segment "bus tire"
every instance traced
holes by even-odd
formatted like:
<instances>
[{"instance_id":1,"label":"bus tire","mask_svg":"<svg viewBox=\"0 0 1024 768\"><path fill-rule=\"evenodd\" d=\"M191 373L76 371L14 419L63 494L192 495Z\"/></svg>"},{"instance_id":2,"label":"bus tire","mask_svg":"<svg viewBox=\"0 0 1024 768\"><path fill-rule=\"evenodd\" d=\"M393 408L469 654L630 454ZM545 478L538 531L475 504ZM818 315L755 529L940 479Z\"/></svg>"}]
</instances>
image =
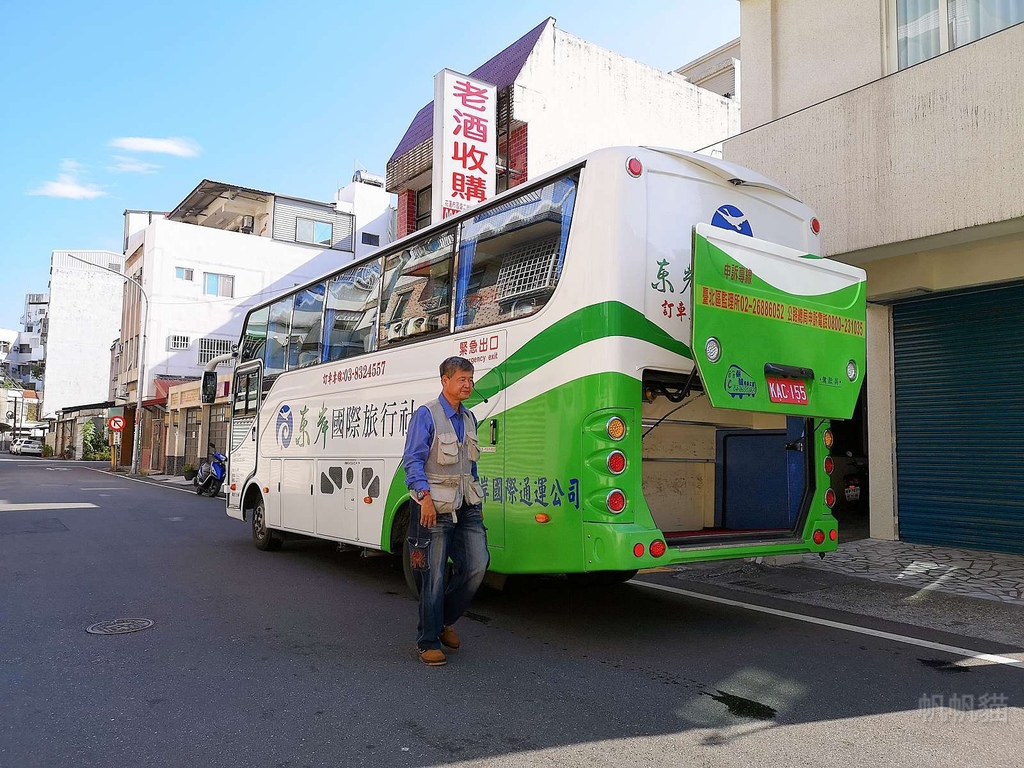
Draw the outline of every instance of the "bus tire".
<instances>
[{"instance_id":1,"label":"bus tire","mask_svg":"<svg viewBox=\"0 0 1024 768\"><path fill-rule=\"evenodd\" d=\"M280 549L282 545L282 540L266 527L265 502L261 495L250 513L251 517L253 542L259 551L275 551Z\"/></svg>"},{"instance_id":2,"label":"bus tire","mask_svg":"<svg viewBox=\"0 0 1024 768\"><path fill-rule=\"evenodd\" d=\"M404 536L402 540L401 556L402 560L402 570L406 585L413 597L419 599L419 592L414 573L411 567L411 557L409 541L407 536Z\"/></svg>"},{"instance_id":3,"label":"bus tire","mask_svg":"<svg viewBox=\"0 0 1024 768\"><path fill-rule=\"evenodd\" d=\"M624 583L636 576L639 570L633 569L634 570L616 571L600 571L581 573L571 573L567 575L571 583L578 586L612 586Z\"/></svg>"}]
</instances>

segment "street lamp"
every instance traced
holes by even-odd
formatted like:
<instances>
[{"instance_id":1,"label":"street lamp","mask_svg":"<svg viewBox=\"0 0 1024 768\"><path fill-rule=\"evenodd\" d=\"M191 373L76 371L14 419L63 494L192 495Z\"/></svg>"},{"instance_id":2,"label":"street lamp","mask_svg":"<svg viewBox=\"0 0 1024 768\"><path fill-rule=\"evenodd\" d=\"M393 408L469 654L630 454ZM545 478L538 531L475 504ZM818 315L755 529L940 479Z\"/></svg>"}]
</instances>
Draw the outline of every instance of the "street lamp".
<instances>
[{"instance_id":1,"label":"street lamp","mask_svg":"<svg viewBox=\"0 0 1024 768\"><path fill-rule=\"evenodd\" d=\"M145 378L145 356L148 320L149 299L143 287L139 281L111 268L96 264L67 253L66 255L72 259L93 267L110 272L137 286L144 300L141 333L141 339L138 362L137 400L133 439L133 454L131 470L131 474L138 474L140 465L142 408Z\"/></svg>"}]
</instances>

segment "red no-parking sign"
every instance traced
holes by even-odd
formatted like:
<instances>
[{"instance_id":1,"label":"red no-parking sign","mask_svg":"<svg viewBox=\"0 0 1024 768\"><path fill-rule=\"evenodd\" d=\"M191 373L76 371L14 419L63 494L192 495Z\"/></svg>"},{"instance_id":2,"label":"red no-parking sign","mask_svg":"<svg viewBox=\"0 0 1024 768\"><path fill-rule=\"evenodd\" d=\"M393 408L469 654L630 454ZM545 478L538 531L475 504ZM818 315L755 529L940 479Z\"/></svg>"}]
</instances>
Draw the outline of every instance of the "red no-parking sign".
<instances>
[{"instance_id":1,"label":"red no-parking sign","mask_svg":"<svg viewBox=\"0 0 1024 768\"><path fill-rule=\"evenodd\" d=\"M113 416L108 420L107 424L110 429L115 432L121 432L125 427L125 419L121 416Z\"/></svg>"}]
</instances>

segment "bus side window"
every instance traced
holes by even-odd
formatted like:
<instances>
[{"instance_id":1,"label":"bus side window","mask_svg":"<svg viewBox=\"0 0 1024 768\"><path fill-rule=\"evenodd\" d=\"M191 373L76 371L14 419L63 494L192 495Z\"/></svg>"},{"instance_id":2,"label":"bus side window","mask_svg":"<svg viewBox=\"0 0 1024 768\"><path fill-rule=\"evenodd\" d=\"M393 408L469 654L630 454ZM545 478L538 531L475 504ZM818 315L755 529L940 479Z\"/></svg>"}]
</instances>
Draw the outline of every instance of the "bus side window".
<instances>
[{"instance_id":1,"label":"bus side window","mask_svg":"<svg viewBox=\"0 0 1024 768\"><path fill-rule=\"evenodd\" d=\"M347 269L330 281L327 291L326 308L324 315L322 360L327 363L371 351L374 338L373 330L376 313L381 264L378 260Z\"/></svg>"},{"instance_id":2,"label":"bus side window","mask_svg":"<svg viewBox=\"0 0 1024 768\"><path fill-rule=\"evenodd\" d=\"M267 376L283 372L286 368L286 354L288 347L294 295L289 295L271 305L270 309L265 352L264 357L264 368Z\"/></svg>"},{"instance_id":3,"label":"bus side window","mask_svg":"<svg viewBox=\"0 0 1024 768\"><path fill-rule=\"evenodd\" d=\"M384 270L384 283L381 300L379 343L383 346L435 332L447 331L450 323L451 292L455 229L450 229L427 237L388 257Z\"/></svg>"},{"instance_id":4,"label":"bus side window","mask_svg":"<svg viewBox=\"0 0 1024 768\"><path fill-rule=\"evenodd\" d=\"M463 224L456 295L456 330L475 328L532 314L544 306L556 286L561 271L575 199L577 176L572 175L479 213Z\"/></svg>"},{"instance_id":5,"label":"bus side window","mask_svg":"<svg viewBox=\"0 0 1024 768\"><path fill-rule=\"evenodd\" d=\"M242 345L239 363L243 363L254 359L263 359L265 352L265 347L269 314L269 307L264 307L253 312L247 317L242 341Z\"/></svg>"},{"instance_id":6,"label":"bus side window","mask_svg":"<svg viewBox=\"0 0 1024 768\"><path fill-rule=\"evenodd\" d=\"M288 369L300 368L321 362L321 326L323 318L324 297L326 290L326 283L320 283L299 292L295 297L289 336L290 337Z\"/></svg>"}]
</instances>

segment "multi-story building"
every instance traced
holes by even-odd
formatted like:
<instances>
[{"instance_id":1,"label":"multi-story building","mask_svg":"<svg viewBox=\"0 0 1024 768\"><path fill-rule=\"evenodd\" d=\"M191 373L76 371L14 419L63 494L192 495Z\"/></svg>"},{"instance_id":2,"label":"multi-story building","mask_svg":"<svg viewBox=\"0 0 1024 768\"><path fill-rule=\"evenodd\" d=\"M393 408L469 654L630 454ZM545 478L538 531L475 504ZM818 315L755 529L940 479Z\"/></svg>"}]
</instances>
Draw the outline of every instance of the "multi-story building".
<instances>
[{"instance_id":1,"label":"multi-story building","mask_svg":"<svg viewBox=\"0 0 1024 768\"><path fill-rule=\"evenodd\" d=\"M14 330L0 328L0 372L9 375L9 370L7 358L16 343L18 332Z\"/></svg>"},{"instance_id":2,"label":"multi-story building","mask_svg":"<svg viewBox=\"0 0 1024 768\"><path fill-rule=\"evenodd\" d=\"M45 368L45 346L47 338L47 320L49 301L49 294L41 293L26 294L25 309L21 319L22 327L12 345L6 360L10 376L25 389L39 391L43 389L43 376Z\"/></svg>"},{"instance_id":3,"label":"multi-story building","mask_svg":"<svg viewBox=\"0 0 1024 768\"><path fill-rule=\"evenodd\" d=\"M1024 197L1017 191L1022 169L1020 142L1024 117L1024 3L890 0L851 3L840 0L740 0L741 33L744 61L742 132L724 143L724 157L769 175L817 210L825 255L864 267L869 280L867 404L855 414L851 453L867 452L870 472L870 535L878 538L1024 553L1024 514L1019 477L1024 465L1024 336Z\"/></svg>"},{"instance_id":4,"label":"multi-story building","mask_svg":"<svg viewBox=\"0 0 1024 768\"><path fill-rule=\"evenodd\" d=\"M496 191L501 192L597 148L619 144L639 144L696 150L733 134L739 129L739 107L737 101L693 84L679 74L659 70L600 47L557 28L553 18L549 18L469 74L472 78L495 86L497 102L493 146L497 155ZM417 112L387 164L387 189L398 194L398 233L400 237L431 223L434 132L434 101Z\"/></svg>"},{"instance_id":5,"label":"multi-story building","mask_svg":"<svg viewBox=\"0 0 1024 768\"><path fill-rule=\"evenodd\" d=\"M47 342L45 346L45 389L42 404L44 417L53 417L65 407L106 400L109 391L108 358L111 341L119 335L123 284L122 273L124 262L123 254L104 251L59 250L51 253Z\"/></svg>"},{"instance_id":6,"label":"multi-story building","mask_svg":"<svg viewBox=\"0 0 1024 768\"><path fill-rule=\"evenodd\" d=\"M247 308L274 294L325 273L391 240L394 232L392 200L377 177L359 173L359 180L339 191L333 203L311 201L208 180L203 181L167 215L152 217L140 231L128 233L125 263L120 337L113 350L116 374L113 397L125 401L126 435L132 435L141 374L143 406L151 412L143 422L141 468L164 469L164 445L174 470L201 457L202 446L185 439L181 425L164 423L167 388L200 375L207 363L230 352L237 341ZM132 463L131 440L123 444L119 459L124 466ZM226 413L210 412L209 419L226 418Z\"/></svg>"}]
</instances>

